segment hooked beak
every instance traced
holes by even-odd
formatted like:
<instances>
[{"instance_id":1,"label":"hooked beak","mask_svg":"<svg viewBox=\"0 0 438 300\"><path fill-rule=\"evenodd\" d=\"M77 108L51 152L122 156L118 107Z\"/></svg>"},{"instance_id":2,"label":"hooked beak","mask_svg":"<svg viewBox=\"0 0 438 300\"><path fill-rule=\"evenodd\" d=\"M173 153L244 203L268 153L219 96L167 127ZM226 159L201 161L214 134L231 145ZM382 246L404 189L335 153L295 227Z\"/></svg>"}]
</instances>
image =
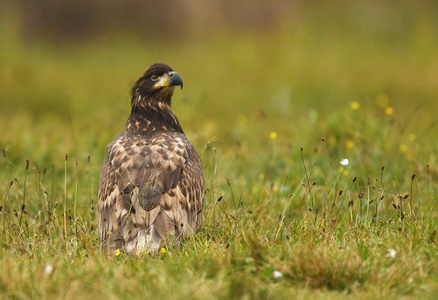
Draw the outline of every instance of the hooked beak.
<instances>
[{"instance_id":1,"label":"hooked beak","mask_svg":"<svg viewBox=\"0 0 438 300\"><path fill-rule=\"evenodd\" d=\"M153 86L156 88L160 88L172 86L172 87L177 86L181 86L181 90L183 86L183 81L181 76L177 73L172 71L171 72L163 74L160 78L160 80Z\"/></svg>"},{"instance_id":2,"label":"hooked beak","mask_svg":"<svg viewBox=\"0 0 438 300\"><path fill-rule=\"evenodd\" d=\"M169 83L174 86L180 86L182 90L183 86L183 82L182 77L177 73L172 71L168 73L169 79Z\"/></svg>"}]
</instances>

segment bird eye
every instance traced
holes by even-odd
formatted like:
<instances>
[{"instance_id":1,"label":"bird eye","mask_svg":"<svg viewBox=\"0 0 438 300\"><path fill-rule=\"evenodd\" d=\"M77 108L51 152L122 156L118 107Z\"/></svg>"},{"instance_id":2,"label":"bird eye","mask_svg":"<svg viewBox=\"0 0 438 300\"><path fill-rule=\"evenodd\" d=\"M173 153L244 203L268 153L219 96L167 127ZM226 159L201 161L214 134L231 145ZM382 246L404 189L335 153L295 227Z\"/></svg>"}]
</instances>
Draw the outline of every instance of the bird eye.
<instances>
[{"instance_id":1,"label":"bird eye","mask_svg":"<svg viewBox=\"0 0 438 300\"><path fill-rule=\"evenodd\" d=\"M157 75L152 75L151 78L154 82L155 81L159 79L159 76Z\"/></svg>"}]
</instances>

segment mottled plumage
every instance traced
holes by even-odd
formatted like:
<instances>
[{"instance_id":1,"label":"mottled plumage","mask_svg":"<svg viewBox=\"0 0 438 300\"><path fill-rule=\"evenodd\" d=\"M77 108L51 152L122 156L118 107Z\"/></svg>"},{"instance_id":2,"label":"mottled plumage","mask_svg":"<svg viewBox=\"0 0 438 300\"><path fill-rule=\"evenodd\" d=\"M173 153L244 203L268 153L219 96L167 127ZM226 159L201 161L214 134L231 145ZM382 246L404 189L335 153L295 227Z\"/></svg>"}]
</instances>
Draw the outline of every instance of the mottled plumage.
<instances>
[{"instance_id":1,"label":"mottled plumage","mask_svg":"<svg viewBox=\"0 0 438 300\"><path fill-rule=\"evenodd\" d=\"M203 201L203 172L201 158L186 137L176 116L170 108L174 86L182 85L182 77L168 66L162 63L156 63L151 66L132 88L132 110L124 131L115 137L108 146L101 172L99 188L98 221L99 238L105 252L114 249L124 249L128 252L138 254L144 251L156 251L166 242L170 240L180 241L184 237L193 235L197 231L201 221L201 213Z\"/></svg>"}]
</instances>

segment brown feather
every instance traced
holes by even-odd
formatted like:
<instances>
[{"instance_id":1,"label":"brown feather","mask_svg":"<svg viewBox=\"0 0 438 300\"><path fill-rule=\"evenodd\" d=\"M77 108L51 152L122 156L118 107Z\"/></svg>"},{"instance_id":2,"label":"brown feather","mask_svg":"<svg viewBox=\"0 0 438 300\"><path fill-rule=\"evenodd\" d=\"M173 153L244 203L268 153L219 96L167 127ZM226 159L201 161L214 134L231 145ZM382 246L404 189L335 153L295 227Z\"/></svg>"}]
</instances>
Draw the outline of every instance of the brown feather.
<instances>
[{"instance_id":1,"label":"brown feather","mask_svg":"<svg viewBox=\"0 0 438 300\"><path fill-rule=\"evenodd\" d=\"M162 100L163 95L172 96L171 91L160 91L148 90L148 81L152 71L148 70L143 77L139 79L133 89L132 112L124 131L115 137L107 148L107 153L102 166L99 188L98 223L100 241L104 250L121 249L137 254L143 251L158 251L164 242L168 242L172 239L178 241L197 232L200 224L203 201L203 172L201 159L192 145L185 136L177 118L170 108L171 99ZM153 72L171 72L170 66L153 64ZM162 89L174 89L170 86Z\"/></svg>"}]
</instances>

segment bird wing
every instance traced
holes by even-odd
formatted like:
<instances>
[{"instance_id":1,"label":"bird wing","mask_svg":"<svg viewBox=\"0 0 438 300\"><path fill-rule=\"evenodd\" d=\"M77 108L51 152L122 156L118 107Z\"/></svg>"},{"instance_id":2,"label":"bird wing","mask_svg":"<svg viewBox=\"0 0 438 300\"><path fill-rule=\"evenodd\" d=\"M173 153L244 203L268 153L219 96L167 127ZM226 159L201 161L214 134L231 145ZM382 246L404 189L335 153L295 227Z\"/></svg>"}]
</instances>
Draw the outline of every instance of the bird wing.
<instances>
[{"instance_id":1,"label":"bird wing","mask_svg":"<svg viewBox=\"0 0 438 300\"><path fill-rule=\"evenodd\" d=\"M143 139L127 138L122 134L116 137L108 147L108 152L102 168L101 179L99 191L99 208L101 212L99 220L99 230L103 241L112 241L109 243L117 245L119 240L128 243L137 237L139 228L149 228L152 224L162 240L166 239L168 233L173 231L177 237L196 232L200 222L203 197L203 183L202 164L199 156L192 145L182 133L171 132L161 134L149 139ZM126 224L128 228L126 232L119 232ZM132 218L123 218L130 215Z\"/></svg>"}]
</instances>

